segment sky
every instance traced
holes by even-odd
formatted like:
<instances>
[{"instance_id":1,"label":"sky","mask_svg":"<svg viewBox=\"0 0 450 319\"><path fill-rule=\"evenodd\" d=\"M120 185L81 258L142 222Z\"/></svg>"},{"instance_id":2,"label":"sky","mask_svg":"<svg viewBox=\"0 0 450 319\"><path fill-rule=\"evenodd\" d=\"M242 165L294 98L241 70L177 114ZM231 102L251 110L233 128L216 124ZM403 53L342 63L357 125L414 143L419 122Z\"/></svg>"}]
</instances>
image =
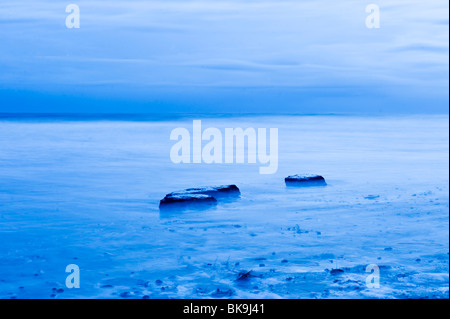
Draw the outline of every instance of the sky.
<instances>
[{"instance_id":1,"label":"sky","mask_svg":"<svg viewBox=\"0 0 450 319\"><path fill-rule=\"evenodd\" d=\"M449 4L447 0L410 1L312 0L300 1L212 0L154 1L132 0L86 1L17 0L0 2L0 112L107 113L164 113L168 112L205 113L295 113L304 114L337 113L448 113L449 90ZM66 5L76 3L80 9L80 29L66 28ZM366 28L366 6L373 3L380 7L380 28Z\"/></svg>"}]
</instances>

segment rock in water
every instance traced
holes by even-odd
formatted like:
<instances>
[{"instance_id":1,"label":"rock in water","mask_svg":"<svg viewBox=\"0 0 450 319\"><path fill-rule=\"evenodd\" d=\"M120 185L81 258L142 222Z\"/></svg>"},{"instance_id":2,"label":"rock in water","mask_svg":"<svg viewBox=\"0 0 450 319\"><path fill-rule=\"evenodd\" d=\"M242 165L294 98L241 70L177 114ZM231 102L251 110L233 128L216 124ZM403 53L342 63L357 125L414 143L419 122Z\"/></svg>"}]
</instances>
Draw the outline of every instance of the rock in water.
<instances>
[{"instance_id":1,"label":"rock in water","mask_svg":"<svg viewBox=\"0 0 450 319\"><path fill-rule=\"evenodd\" d=\"M287 186L326 186L327 184L324 178L319 175L309 174L297 175L299 174L295 175L289 176L285 178L285 182Z\"/></svg>"},{"instance_id":2,"label":"rock in water","mask_svg":"<svg viewBox=\"0 0 450 319\"><path fill-rule=\"evenodd\" d=\"M186 189L182 191L176 192L171 193L172 195L199 194L212 196L216 198L218 198L228 196L239 196L240 192L239 188L235 185L223 185L221 186L206 187L192 188Z\"/></svg>"},{"instance_id":3,"label":"rock in water","mask_svg":"<svg viewBox=\"0 0 450 319\"><path fill-rule=\"evenodd\" d=\"M340 269L332 269L330 272L331 275L338 275L344 273L344 270Z\"/></svg>"},{"instance_id":4,"label":"rock in water","mask_svg":"<svg viewBox=\"0 0 450 319\"><path fill-rule=\"evenodd\" d=\"M197 202L201 203L208 202L217 202L217 200L213 197L208 195L198 194L167 194L160 202L160 204L184 203L187 202Z\"/></svg>"},{"instance_id":5,"label":"rock in water","mask_svg":"<svg viewBox=\"0 0 450 319\"><path fill-rule=\"evenodd\" d=\"M225 186L203 187L195 188L191 188L180 191L170 193L165 196L160 202L160 208L171 206L176 206L199 205L197 204L206 205L214 205L218 202L216 198L220 198L230 196L240 196L240 191L236 185L223 185Z\"/></svg>"}]
</instances>

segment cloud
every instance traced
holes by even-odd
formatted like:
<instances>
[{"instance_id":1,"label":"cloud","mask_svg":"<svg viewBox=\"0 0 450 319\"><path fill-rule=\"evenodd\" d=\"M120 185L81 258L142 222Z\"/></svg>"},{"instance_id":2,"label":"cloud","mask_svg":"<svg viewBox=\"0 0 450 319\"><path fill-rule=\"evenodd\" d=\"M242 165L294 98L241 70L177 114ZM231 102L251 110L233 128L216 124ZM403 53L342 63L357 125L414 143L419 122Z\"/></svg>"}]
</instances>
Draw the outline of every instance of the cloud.
<instances>
[{"instance_id":1,"label":"cloud","mask_svg":"<svg viewBox=\"0 0 450 319\"><path fill-rule=\"evenodd\" d=\"M448 46L442 45L436 45L424 43L414 43L406 45L405 45L394 48L393 47L393 51L401 52L402 51L407 51L426 52L436 53L438 54L447 53L448 55L449 48Z\"/></svg>"},{"instance_id":2,"label":"cloud","mask_svg":"<svg viewBox=\"0 0 450 319\"><path fill-rule=\"evenodd\" d=\"M63 85L75 87L98 83L118 83L135 88L137 95L150 86L258 87L353 87L358 86L366 89L396 86L415 88L433 87L435 91L448 85L448 2L435 0L429 1L379 1L381 13L381 29L366 29L365 3L356 0L286 1L213 0L155 1L132 0L88 1L75 1L81 9L81 29L65 29L65 3L46 0L19 0L0 4L0 88L45 90ZM439 95L448 96L447 91L440 90Z\"/></svg>"}]
</instances>

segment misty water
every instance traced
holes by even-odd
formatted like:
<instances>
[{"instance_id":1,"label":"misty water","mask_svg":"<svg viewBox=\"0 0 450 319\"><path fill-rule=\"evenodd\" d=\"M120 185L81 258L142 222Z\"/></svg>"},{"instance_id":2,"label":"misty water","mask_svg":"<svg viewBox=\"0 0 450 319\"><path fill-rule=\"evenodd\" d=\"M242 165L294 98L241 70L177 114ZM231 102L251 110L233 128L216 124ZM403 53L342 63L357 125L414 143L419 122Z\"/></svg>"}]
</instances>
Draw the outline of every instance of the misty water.
<instances>
[{"instance_id":1,"label":"misty water","mask_svg":"<svg viewBox=\"0 0 450 319\"><path fill-rule=\"evenodd\" d=\"M192 131L192 118L172 120L75 120L3 119L0 123L0 298L7 298L143 298L333 298L449 298L449 116L353 117L348 116L203 117L202 127L215 127L223 131L227 127L279 128L279 160L277 174L259 175L259 164L173 164L170 158L170 150L175 142L169 139L172 129L182 126ZM235 184L242 190L240 199L222 202L208 209L163 212L158 209L159 201L168 193L190 187ZM284 181L285 176L303 173L322 174L328 183L327 187L287 188ZM65 283L69 263L80 267L80 288L68 289ZM380 270L380 288L366 287L366 266L376 264Z\"/></svg>"}]
</instances>

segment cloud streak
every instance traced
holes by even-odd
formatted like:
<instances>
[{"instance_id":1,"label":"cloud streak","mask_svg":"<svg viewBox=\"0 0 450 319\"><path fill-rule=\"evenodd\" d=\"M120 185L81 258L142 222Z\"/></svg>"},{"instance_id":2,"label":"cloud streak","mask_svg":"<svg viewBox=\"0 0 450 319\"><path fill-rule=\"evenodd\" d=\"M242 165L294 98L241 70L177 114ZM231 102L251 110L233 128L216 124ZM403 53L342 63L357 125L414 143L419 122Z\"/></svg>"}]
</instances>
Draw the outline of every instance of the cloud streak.
<instances>
[{"instance_id":1,"label":"cloud streak","mask_svg":"<svg viewBox=\"0 0 450 319\"><path fill-rule=\"evenodd\" d=\"M76 86L91 83L119 83L140 90L144 87L163 85L173 86L238 87L278 86L282 87L353 86L382 88L396 85L414 88L432 87L434 92L448 86L448 5L445 1L379 1L381 12L381 29L369 29L365 28L365 4L355 0L334 1L330 0L314 1L188 1L126 1L122 0L100 1L78 1L81 11L81 29L69 30L65 28L65 4L47 0L18 0L13 2L0 4L0 89L23 89L44 90L60 85ZM449 93L442 89L438 92L446 99Z\"/></svg>"}]
</instances>

